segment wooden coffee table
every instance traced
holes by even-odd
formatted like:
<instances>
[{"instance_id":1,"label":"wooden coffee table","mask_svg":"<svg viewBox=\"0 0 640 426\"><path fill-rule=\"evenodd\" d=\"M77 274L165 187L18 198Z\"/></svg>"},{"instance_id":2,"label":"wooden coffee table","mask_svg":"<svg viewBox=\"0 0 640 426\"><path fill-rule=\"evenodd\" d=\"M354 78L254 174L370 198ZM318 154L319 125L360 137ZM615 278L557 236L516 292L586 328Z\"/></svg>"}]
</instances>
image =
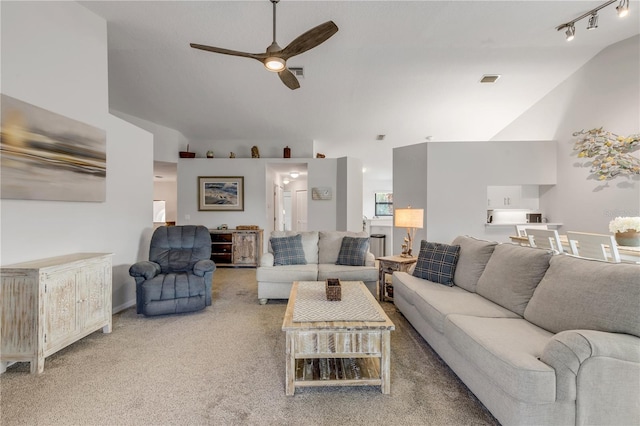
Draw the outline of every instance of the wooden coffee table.
<instances>
[{"instance_id":1,"label":"wooden coffee table","mask_svg":"<svg viewBox=\"0 0 640 426\"><path fill-rule=\"evenodd\" d=\"M293 395L297 387L328 386L380 386L383 394L390 394L390 332L396 328L384 311L362 282L352 282L342 283L360 286L372 308L379 313L383 321L322 321L294 322L294 309L298 296L299 282L293 283L282 327L286 334L286 395ZM346 302L343 296L343 301L326 302L336 304Z\"/></svg>"}]
</instances>

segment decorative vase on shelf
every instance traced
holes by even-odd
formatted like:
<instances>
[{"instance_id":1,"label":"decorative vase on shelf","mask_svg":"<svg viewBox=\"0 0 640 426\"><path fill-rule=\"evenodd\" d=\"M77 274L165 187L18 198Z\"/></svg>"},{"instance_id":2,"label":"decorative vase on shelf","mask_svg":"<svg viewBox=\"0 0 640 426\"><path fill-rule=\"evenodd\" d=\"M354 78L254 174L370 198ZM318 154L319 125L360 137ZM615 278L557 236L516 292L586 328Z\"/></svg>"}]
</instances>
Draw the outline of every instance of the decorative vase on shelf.
<instances>
[{"instance_id":1,"label":"decorative vase on shelf","mask_svg":"<svg viewBox=\"0 0 640 426\"><path fill-rule=\"evenodd\" d=\"M640 232L638 231L631 230L624 232L616 232L615 237L617 244L621 246L640 247Z\"/></svg>"},{"instance_id":2,"label":"decorative vase on shelf","mask_svg":"<svg viewBox=\"0 0 640 426\"><path fill-rule=\"evenodd\" d=\"M283 158L290 158L291 156L291 150L287 145L284 149Z\"/></svg>"}]
</instances>

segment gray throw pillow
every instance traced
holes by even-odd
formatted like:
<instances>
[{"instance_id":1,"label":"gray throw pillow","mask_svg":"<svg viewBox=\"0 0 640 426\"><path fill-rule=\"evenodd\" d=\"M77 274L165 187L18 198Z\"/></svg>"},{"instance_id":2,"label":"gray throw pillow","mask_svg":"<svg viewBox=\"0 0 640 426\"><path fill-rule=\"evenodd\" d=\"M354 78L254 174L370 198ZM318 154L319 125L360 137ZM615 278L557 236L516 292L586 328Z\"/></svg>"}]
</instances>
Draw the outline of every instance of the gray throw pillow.
<instances>
[{"instance_id":1,"label":"gray throw pillow","mask_svg":"<svg viewBox=\"0 0 640 426\"><path fill-rule=\"evenodd\" d=\"M476 292L476 288L478 281L484 270L498 242L493 242L482 240L467 236L459 236L453 240L452 245L460 245L460 252L453 280L456 285L470 292Z\"/></svg>"},{"instance_id":2,"label":"gray throw pillow","mask_svg":"<svg viewBox=\"0 0 640 426\"><path fill-rule=\"evenodd\" d=\"M307 263L305 257L302 244L302 236L299 234L294 236L277 238L270 238L270 242L274 253L274 266L279 265L303 265Z\"/></svg>"},{"instance_id":3,"label":"gray throw pillow","mask_svg":"<svg viewBox=\"0 0 640 426\"><path fill-rule=\"evenodd\" d=\"M413 275L433 282L443 284L449 286L454 286L453 279L458 259L460 249L460 245L450 245L438 243L433 243L422 240L420 250Z\"/></svg>"},{"instance_id":4,"label":"gray throw pillow","mask_svg":"<svg viewBox=\"0 0 640 426\"><path fill-rule=\"evenodd\" d=\"M338 265L357 266L364 266L366 262L366 256L369 249L369 238L358 238L346 236L343 238L340 250L336 264Z\"/></svg>"},{"instance_id":5,"label":"gray throw pillow","mask_svg":"<svg viewBox=\"0 0 640 426\"><path fill-rule=\"evenodd\" d=\"M524 313L525 319L551 332L556 333L567 330L585 329L616 333L624 333L640 337L640 265L620 263L616 264L574 257L569 255L559 255L552 258L547 272L535 291Z\"/></svg>"},{"instance_id":6,"label":"gray throw pillow","mask_svg":"<svg viewBox=\"0 0 640 426\"><path fill-rule=\"evenodd\" d=\"M542 249L505 243L496 246L478 282L476 289L478 294L522 316L529 301L549 266L549 261L553 255L550 251Z\"/></svg>"}]
</instances>

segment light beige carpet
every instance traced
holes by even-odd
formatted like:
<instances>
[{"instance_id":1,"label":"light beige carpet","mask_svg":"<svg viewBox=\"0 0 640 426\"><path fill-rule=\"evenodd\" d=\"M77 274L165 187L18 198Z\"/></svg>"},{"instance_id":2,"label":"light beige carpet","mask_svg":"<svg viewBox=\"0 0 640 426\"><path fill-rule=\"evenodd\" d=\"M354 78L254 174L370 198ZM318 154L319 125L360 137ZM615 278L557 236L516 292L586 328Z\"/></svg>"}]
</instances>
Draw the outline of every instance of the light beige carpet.
<instances>
[{"instance_id":1,"label":"light beige carpet","mask_svg":"<svg viewBox=\"0 0 640 426\"><path fill-rule=\"evenodd\" d=\"M138 316L134 307L114 316L112 334L95 333L46 359L44 374L30 375L28 363L17 363L0 376L0 425L350 425L496 425L496 421L438 357L390 302L383 303L383 307L397 327L391 336L391 395L382 395L378 387L299 388L294 396L284 396L284 333L280 330L287 301L271 301L263 306L258 304L254 269L219 269L214 274L213 306L196 313L149 318Z\"/></svg>"}]
</instances>

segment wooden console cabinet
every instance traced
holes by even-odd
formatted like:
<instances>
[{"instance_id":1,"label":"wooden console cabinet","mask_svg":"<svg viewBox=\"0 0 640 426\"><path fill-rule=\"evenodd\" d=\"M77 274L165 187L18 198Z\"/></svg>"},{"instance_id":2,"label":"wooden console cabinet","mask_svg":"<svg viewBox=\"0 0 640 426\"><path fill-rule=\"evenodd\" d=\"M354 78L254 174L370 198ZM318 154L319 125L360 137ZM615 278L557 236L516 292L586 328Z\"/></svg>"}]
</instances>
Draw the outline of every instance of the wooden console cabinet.
<instances>
[{"instance_id":1,"label":"wooden console cabinet","mask_svg":"<svg viewBox=\"0 0 640 426\"><path fill-rule=\"evenodd\" d=\"M212 249L211 259L215 262L217 266L241 266L258 267L262 250L262 238L263 230L238 230L234 229L228 230L218 230L210 229Z\"/></svg>"},{"instance_id":2,"label":"wooden console cabinet","mask_svg":"<svg viewBox=\"0 0 640 426\"><path fill-rule=\"evenodd\" d=\"M77 253L68 255L4 266L0 270L0 301L2 310L0 316L1 349L0 362L15 361L30 362L30 373L42 373L44 369L44 358L101 328L104 333L111 333L112 320L112 253Z\"/></svg>"}]
</instances>

